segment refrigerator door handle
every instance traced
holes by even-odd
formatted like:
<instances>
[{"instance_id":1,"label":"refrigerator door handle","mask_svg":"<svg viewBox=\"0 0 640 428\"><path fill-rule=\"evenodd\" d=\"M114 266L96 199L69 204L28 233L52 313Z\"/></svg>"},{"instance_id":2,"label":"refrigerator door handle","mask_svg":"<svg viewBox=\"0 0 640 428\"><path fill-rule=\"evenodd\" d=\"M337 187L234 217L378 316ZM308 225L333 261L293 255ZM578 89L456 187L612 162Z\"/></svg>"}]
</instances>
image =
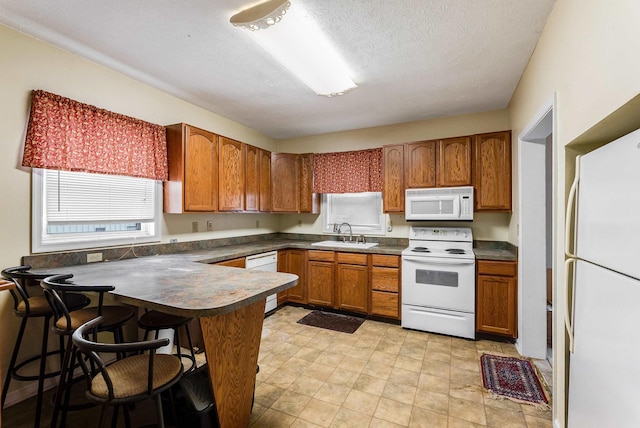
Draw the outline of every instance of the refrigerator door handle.
<instances>
[{"instance_id":1,"label":"refrigerator door handle","mask_svg":"<svg viewBox=\"0 0 640 428\"><path fill-rule=\"evenodd\" d=\"M565 253L567 257L574 258L578 258L572 251L576 251L572 247L571 236L572 238L571 230L574 225L575 213L573 216L574 206L580 179L580 155L577 155L575 161L575 176L568 195L567 208L565 218ZM577 228L574 228L574 232L577 233ZM574 237L574 244L575 242L575 235Z\"/></svg>"},{"instance_id":2,"label":"refrigerator door handle","mask_svg":"<svg viewBox=\"0 0 640 428\"><path fill-rule=\"evenodd\" d=\"M565 328L567 332L569 341L569 352L574 353L574 315L573 301L572 297L575 298L575 264L577 259L570 258L565 260L565 291L566 305L564 313L564 318ZM569 269L573 264L573 269ZM568 273L572 272L572 276ZM571 289L571 295L569 292Z\"/></svg>"}]
</instances>

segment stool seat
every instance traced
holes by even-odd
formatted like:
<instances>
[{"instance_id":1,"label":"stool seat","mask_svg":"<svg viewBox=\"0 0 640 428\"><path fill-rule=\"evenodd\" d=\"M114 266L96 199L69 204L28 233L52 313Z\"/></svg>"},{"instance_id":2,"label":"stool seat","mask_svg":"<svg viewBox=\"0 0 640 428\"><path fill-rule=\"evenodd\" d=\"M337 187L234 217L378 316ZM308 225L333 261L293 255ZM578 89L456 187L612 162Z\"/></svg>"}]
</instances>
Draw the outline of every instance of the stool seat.
<instances>
[{"instance_id":1,"label":"stool seat","mask_svg":"<svg viewBox=\"0 0 640 428\"><path fill-rule=\"evenodd\" d=\"M113 394L113 399L125 399L146 393L149 385L147 381L149 358L147 354L130 356L106 366L104 370L112 382ZM173 355L163 354L156 354L154 360L151 388L156 389L174 379L183 369L180 360ZM102 373L98 373L92 380L90 391L96 398L109 399L109 388Z\"/></svg>"},{"instance_id":2,"label":"stool seat","mask_svg":"<svg viewBox=\"0 0 640 428\"><path fill-rule=\"evenodd\" d=\"M145 312L138 320L138 326L145 331L144 340L147 340L149 332L155 331L155 338L158 338L160 330L171 329L175 330L176 354L181 362L183 357L191 361L191 366L185 370L185 374L192 371L196 368L196 359L188 324L192 321L192 318L179 316L154 310L150 310ZM180 336L177 330L181 327L184 328L187 338L189 347L190 355L186 355L182 353L180 342Z\"/></svg>"},{"instance_id":3,"label":"stool seat","mask_svg":"<svg viewBox=\"0 0 640 428\"><path fill-rule=\"evenodd\" d=\"M58 318L54 326L65 334L70 335L76 329L83 324L99 316L99 307L93 307L89 308L84 308L69 312L69 316L70 324L65 317ZM123 306L117 306L103 306L101 309L103 320L100 327L101 330L109 331L134 317L134 312L130 308Z\"/></svg>"},{"instance_id":4,"label":"stool seat","mask_svg":"<svg viewBox=\"0 0 640 428\"><path fill-rule=\"evenodd\" d=\"M53 312L45 296L31 296L25 302L24 300L19 302L14 311L16 315L21 317L26 316L36 317L39 316L52 316ZM86 306L90 303L90 299L82 294L68 293L65 297L65 302L69 310L75 310ZM27 311L27 301L29 309Z\"/></svg>"},{"instance_id":5,"label":"stool seat","mask_svg":"<svg viewBox=\"0 0 640 428\"><path fill-rule=\"evenodd\" d=\"M167 328L177 328L190 322L193 318L179 316L154 310L146 311L139 319L138 322L140 328L147 330L153 330Z\"/></svg>"}]
</instances>

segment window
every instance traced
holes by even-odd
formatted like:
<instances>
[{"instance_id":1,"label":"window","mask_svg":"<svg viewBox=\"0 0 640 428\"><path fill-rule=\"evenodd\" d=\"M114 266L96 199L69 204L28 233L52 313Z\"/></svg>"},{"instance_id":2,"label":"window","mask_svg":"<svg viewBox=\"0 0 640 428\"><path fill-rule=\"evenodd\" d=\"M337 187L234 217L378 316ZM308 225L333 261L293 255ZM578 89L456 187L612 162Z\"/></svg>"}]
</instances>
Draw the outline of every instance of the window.
<instances>
[{"instance_id":1,"label":"window","mask_svg":"<svg viewBox=\"0 0 640 428\"><path fill-rule=\"evenodd\" d=\"M33 168L32 253L160 241L161 237L161 182L149 179L121 176L39 169Z\"/></svg>"},{"instance_id":2,"label":"window","mask_svg":"<svg viewBox=\"0 0 640 428\"><path fill-rule=\"evenodd\" d=\"M323 233L333 233L334 224L349 223L352 228L353 234L380 235L385 235L385 217L382 211L382 194L379 192L367 192L361 193L323 194L322 199ZM348 233L348 227L345 226L342 231Z\"/></svg>"}]
</instances>

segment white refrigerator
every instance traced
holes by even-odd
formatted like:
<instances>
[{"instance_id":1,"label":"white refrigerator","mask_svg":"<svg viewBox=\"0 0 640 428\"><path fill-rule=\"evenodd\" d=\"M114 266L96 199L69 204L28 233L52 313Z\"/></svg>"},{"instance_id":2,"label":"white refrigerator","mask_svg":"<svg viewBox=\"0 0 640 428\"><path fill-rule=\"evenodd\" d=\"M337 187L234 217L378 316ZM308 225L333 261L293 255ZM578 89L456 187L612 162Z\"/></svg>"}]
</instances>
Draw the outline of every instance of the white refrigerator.
<instances>
[{"instance_id":1,"label":"white refrigerator","mask_svg":"<svg viewBox=\"0 0 640 428\"><path fill-rule=\"evenodd\" d=\"M565 320L569 338L568 426L577 428L594 427L640 427L640 129L578 158L576 162L576 176L570 192L567 214L567 237L574 230L573 240L567 239L566 249L567 290L570 294L568 315Z\"/></svg>"}]
</instances>

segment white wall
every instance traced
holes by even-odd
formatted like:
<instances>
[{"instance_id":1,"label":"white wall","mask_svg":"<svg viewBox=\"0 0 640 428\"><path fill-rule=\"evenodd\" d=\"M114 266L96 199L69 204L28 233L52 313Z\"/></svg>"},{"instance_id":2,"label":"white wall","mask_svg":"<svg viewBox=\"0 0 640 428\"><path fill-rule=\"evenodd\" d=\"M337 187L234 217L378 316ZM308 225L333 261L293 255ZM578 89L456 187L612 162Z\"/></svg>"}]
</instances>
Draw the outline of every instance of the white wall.
<instances>
[{"instance_id":1,"label":"white wall","mask_svg":"<svg viewBox=\"0 0 640 428\"><path fill-rule=\"evenodd\" d=\"M555 332L554 337L555 370L554 383L554 421L557 426L563 426L565 417L565 365L566 357L562 320L565 306L563 282L563 246L565 201L572 172L573 150L564 148L589 129L604 121L617 109L636 96L640 90L640 28L637 24L640 14L640 2L633 0L619 0L608 2L597 0L557 0L542 35L509 105L510 122L514 137L514 158L517 158L517 137L543 106L556 94L554 149L555 164L554 169L556 186L554 194L554 285ZM512 220L510 227L510 241L517 242L516 222ZM517 209L519 198L516 191L514 205ZM514 167L514 177L517 181L518 171ZM640 118L636 118L637 124L640 128ZM514 219L519 218L514 211Z\"/></svg>"}]
</instances>

